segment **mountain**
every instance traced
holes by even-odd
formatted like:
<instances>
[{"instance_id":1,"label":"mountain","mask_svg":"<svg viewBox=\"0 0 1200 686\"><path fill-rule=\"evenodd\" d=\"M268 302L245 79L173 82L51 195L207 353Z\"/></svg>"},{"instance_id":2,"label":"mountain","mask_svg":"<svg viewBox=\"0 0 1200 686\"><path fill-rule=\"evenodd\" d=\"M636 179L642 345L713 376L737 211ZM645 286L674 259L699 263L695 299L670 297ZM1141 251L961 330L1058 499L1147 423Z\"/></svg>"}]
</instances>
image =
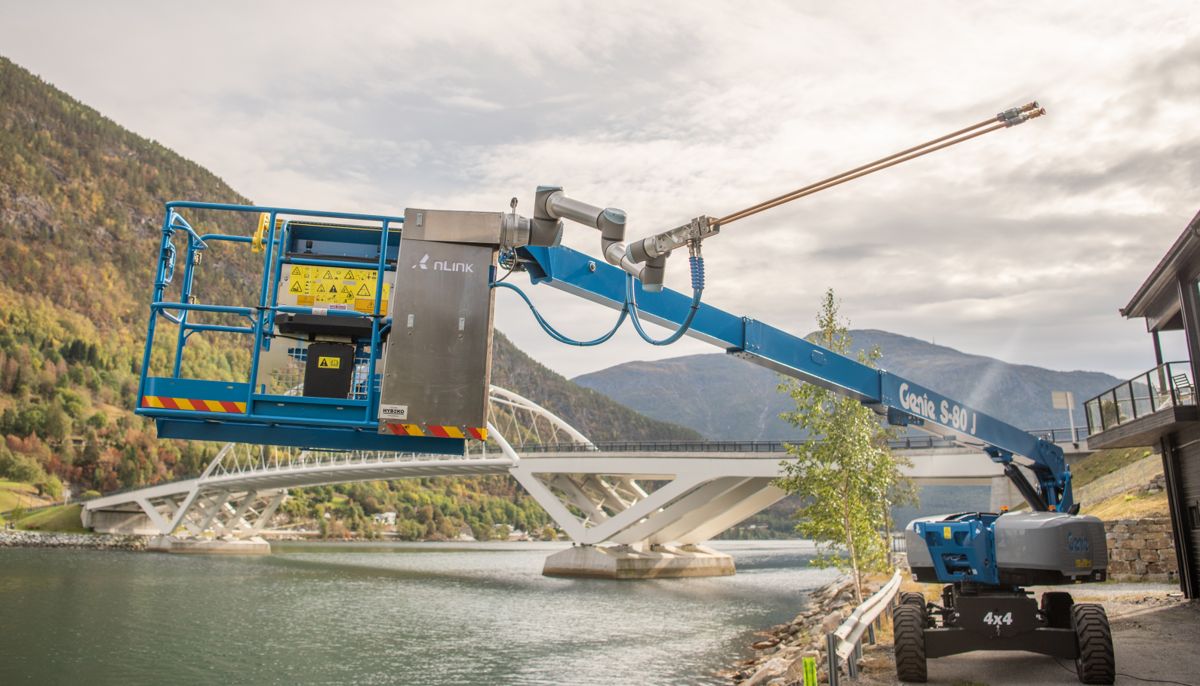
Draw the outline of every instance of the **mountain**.
<instances>
[{"instance_id":1,"label":"mountain","mask_svg":"<svg viewBox=\"0 0 1200 686\"><path fill-rule=\"evenodd\" d=\"M104 491L159 482L197 473L217 446L156 439L153 423L132 414L164 202L176 198L232 203L249 203L213 173L153 141L135 134L0 56L0 476L18 478L54 492L64 480L79 489ZM696 432L644 417L591 390L580 387L531 360L502 336L495 336L494 381L540 403L594 438L697 438ZM257 284L262 257L240 247L212 249L205 259L199 296L203 302L234 304L247 302L246 284ZM182 366L186 377L244 380L250 357L245 339L193 336ZM160 336L165 347L154 350L153 367L169 366L173 336ZM465 480L454 488L470 495L480 482ZM492 488L490 494L506 497L512 486ZM202 212L188 215L198 227L207 219ZM439 530L455 527L438 520Z\"/></svg>"},{"instance_id":2,"label":"mountain","mask_svg":"<svg viewBox=\"0 0 1200 686\"><path fill-rule=\"evenodd\" d=\"M650 362L630 362L574 378L576 383L604 394L648 416L690 427L711 439L744 440L774 440L794 438L797 432L778 416L790 408L788 397L778 392L779 374L723 353L686 356ZM1027 365L1018 365L879 330L851 330L854 350L877 348L882 352L879 366L1020 427L1035 429L1067 426L1067 412L1051 407L1051 390L1074 391L1076 426L1085 424L1082 402L1117 384L1120 380L1103 372L1055 371Z\"/></svg>"},{"instance_id":3,"label":"mountain","mask_svg":"<svg viewBox=\"0 0 1200 686\"><path fill-rule=\"evenodd\" d=\"M493 345L492 383L531 399L557 415L592 440L699 440L703 438L699 432L678 424L654 419L639 413L590 388L584 388L538 363L515 346L497 330Z\"/></svg>"}]
</instances>

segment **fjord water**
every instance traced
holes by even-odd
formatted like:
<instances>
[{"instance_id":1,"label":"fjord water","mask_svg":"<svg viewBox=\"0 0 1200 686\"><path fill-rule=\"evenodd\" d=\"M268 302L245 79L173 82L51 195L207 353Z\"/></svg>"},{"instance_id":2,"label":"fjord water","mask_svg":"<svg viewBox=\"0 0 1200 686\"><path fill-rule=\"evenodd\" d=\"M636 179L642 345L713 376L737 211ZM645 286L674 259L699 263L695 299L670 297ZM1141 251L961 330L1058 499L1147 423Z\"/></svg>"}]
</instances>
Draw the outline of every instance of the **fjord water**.
<instances>
[{"instance_id":1,"label":"fjord water","mask_svg":"<svg viewBox=\"0 0 1200 686\"><path fill-rule=\"evenodd\" d=\"M276 544L277 555L255 558L219 557L76 550L0 549L0 684L270 683L289 684L718 684L713 673L746 649L755 631L790 619L801 605L805 593L834 577L830 571L811 569L812 547L800 541L721 542L715 546L735 556L739 573L733 577L626 582L542 577L541 562L563 544Z\"/></svg>"}]
</instances>

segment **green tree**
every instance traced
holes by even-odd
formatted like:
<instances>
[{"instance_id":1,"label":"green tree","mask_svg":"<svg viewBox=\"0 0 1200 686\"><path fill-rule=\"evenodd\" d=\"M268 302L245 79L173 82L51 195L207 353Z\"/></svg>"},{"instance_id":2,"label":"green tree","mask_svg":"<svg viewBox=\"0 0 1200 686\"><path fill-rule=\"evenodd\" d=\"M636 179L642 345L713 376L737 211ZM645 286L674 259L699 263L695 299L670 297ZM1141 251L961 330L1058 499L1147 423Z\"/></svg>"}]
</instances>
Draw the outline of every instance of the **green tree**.
<instances>
[{"instance_id":1,"label":"green tree","mask_svg":"<svg viewBox=\"0 0 1200 686\"><path fill-rule=\"evenodd\" d=\"M857 400L812 384L787 379L780 384L780 391L790 395L797 409L780 415L807 435L804 443L786 445L791 459L784 461L784 475L776 484L790 493L801 495L796 531L817 543L820 554L815 564L849 570L854 577L856 596L861 603L863 575L890 567L890 506L913 499L913 489L900 470L908 462L891 454L886 442L891 434L873 411ZM839 316L839 304L831 288L825 293L817 318L816 344L843 355L851 352L851 341L846 323ZM872 366L881 354L876 350L858 355L859 361Z\"/></svg>"}]
</instances>

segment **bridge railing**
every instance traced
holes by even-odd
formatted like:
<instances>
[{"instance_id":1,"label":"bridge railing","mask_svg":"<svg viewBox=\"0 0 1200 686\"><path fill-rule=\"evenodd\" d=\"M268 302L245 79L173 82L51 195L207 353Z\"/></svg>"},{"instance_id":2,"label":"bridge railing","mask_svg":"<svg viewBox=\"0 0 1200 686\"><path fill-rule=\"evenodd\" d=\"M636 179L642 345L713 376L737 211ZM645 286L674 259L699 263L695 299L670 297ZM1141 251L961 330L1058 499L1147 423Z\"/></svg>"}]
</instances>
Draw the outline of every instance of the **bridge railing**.
<instances>
[{"instance_id":1,"label":"bridge railing","mask_svg":"<svg viewBox=\"0 0 1200 686\"><path fill-rule=\"evenodd\" d=\"M1084 426L1069 428L1035 429L1028 431L1034 435L1040 437L1055 443L1079 443L1085 441L1090 434L1088 427Z\"/></svg>"},{"instance_id":2,"label":"bridge railing","mask_svg":"<svg viewBox=\"0 0 1200 686\"><path fill-rule=\"evenodd\" d=\"M786 451L788 445L803 444L807 439L799 438L789 441L734 441L676 440L654 441L641 440L635 441L595 441L590 444L578 443L527 443L512 446L519 453L606 452L669 452L692 453L732 452L743 453L781 453ZM911 435L888 441L889 447L894 450L951 447L955 442L951 439L928 435Z\"/></svg>"},{"instance_id":3,"label":"bridge railing","mask_svg":"<svg viewBox=\"0 0 1200 686\"><path fill-rule=\"evenodd\" d=\"M381 451L355 450L351 451L306 450L302 451L278 451L270 455L264 453L257 456L227 458L217 465L208 475L215 476L255 473L269 471L295 470L373 464L388 464L414 462L449 461L470 459L474 456L466 454L458 455Z\"/></svg>"}]
</instances>

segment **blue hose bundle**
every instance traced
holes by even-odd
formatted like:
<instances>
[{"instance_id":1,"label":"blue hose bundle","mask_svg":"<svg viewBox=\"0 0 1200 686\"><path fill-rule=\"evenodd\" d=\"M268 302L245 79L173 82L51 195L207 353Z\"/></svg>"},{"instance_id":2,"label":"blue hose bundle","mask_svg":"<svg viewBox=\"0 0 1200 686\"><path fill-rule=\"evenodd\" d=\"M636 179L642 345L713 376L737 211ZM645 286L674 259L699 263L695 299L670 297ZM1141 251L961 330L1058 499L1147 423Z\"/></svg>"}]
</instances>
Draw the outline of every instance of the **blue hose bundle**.
<instances>
[{"instance_id":1,"label":"blue hose bundle","mask_svg":"<svg viewBox=\"0 0 1200 686\"><path fill-rule=\"evenodd\" d=\"M640 323L635 295L634 279L632 275L627 275L625 301L616 322L608 332L596 338L585 341L573 339L563 334L552 326L539 311L528 296L516 285L504 282L493 282L491 287L509 289L517 293L526 304L542 329L555 340L565 344L582 347L588 347L601 344L609 340L620 328L627 317L631 319L635 329L641 338L648 343L658 346L670 345L680 339L690 328L699 308L704 287L704 265L702 256L689 256L693 296L688 315L677 330L663 339L654 339L645 332Z\"/></svg>"},{"instance_id":2,"label":"blue hose bundle","mask_svg":"<svg viewBox=\"0 0 1200 686\"><path fill-rule=\"evenodd\" d=\"M588 347L601 344L609 340L619 329L630 312L627 306L623 307L615 324L608 332L597 338L587 341L576 340L566 336L553 327L543 316L525 293L516 285L504 282L496 282L492 284L493 288L506 288L515 291L527 305L535 318L543 330L554 339L562 343L575 346Z\"/></svg>"}]
</instances>

